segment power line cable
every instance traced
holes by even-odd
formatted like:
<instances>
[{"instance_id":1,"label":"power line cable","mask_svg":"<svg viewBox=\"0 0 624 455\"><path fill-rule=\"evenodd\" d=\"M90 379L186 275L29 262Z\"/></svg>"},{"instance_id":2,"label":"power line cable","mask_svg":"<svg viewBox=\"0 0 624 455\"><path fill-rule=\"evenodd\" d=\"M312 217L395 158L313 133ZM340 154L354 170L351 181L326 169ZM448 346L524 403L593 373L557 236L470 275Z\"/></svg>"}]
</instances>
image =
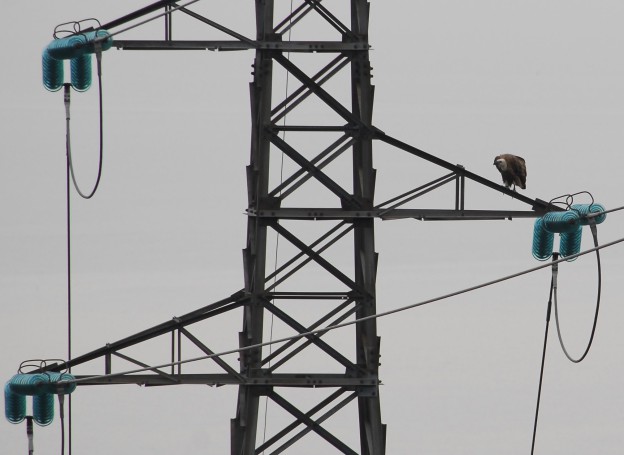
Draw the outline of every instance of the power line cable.
<instances>
[{"instance_id":1,"label":"power line cable","mask_svg":"<svg viewBox=\"0 0 624 455\"><path fill-rule=\"evenodd\" d=\"M85 199L91 199L96 192L99 186L102 174L103 158L103 103L102 88L101 65L101 46L96 43L96 53L99 101L99 162L96 180L92 190L88 193L82 191L77 181L75 174L72 157L71 148L70 117L70 84L64 84L64 100L66 115L66 150L69 170L73 184L78 194Z\"/></svg>"},{"instance_id":2,"label":"power line cable","mask_svg":"<svg viewBox=\"0 0 624 455\"><path fill-rule=\"evenodd\" d=\"M81 198L90 199L95 195L101 181L103 162L103 98L101 62L102 56L101 43L94 43L97 66L99 109L99 152L97 176L92 190L88 193L82 191L76 179L71 152L71 131L70 127L71 121L70 109L71 99L71 84L64 84L64 101L66 117L66 232L67 249L66 253L67 269L67 352L68 360L72 360L72 293L71 232L71 190L70 179ZM72 455L72 400L70 395L68 402L68 454ZM62 452L64 453L65 442L64 423L63 421ZM81 22L74 23L74 29L80 26ZM58 31L58 26L55 30L55 38ZM71 372L71 368L67 371Z\"/></svg>"},{"instance_id":3,"label":"power line cable","mask_svg":"<svg viewBox=\"0 0 624 455\"><path fill-rule=\"evenodd\" d=\"M71 177L71 166L70 149L68 144L66 151L66 245L67 249L66 253L67 269L67 351L68 361L72 359L72 283L71 279L72 275L71 248ZM72 425L72 417L71 395L68 401L68 453L71 455ZM69 145L69 102L66 100L67 118L67 142ZM61 453L64 453L65 437L63 429L62 444L63 448ZM65 97L68 98L68 85L65 86L66 93ZM71 374L71 366L68 370Z\"/></svg>"},{"instance_id":4,"label":"power line cable","mask_svg":"<svg viewBox=\"0 0 624 455\"><path fill-rule=\"evenodd\" d=\"M98 167L96 181L90 192L86 193L81 190L76 178L73 164L71 148L71 131L70 127L71 121L70 109L71 99L71 84L64 84L64 101L66 117L66 207L67 277L67 349L68 361L72 358L72 292L71 233L71 198L70 179L78 195L84 199L91 199L99 187L102 175L103 159L103 99L101 62L102 52L100 43L95 43L97 67L99 108L99 150ZM72 401L70 396L68 400L68 454L72 455ZM65 436L63 431L63 454L65 443Z\"/></svg>"},{"instance_id":5,"label":"power line cable","mask_svg":"<svg viewBox=\"0 0 624 455\"><path fill-rule=\"evenodd\" d=\"M339 329L370 320L388 316L467 293L544 269L599 250L617 245L624 242L624 237L568 256L561 259L527 269L508 275L439 296L383 312L367 316L350 321L304 332L291 336L285 337L268 342L259 343L221 352L183 360L121 372L102 375L97 375L66 381L60 381L60 383L79 383L137 373L178 365L195 362L256 349L273 344L281 343Z\"/></svg>"},{"instance_id":6,"label":"power line cable","mask_svg":"<svg viewBox=\"0 0 624 455\"><path fill-rule=\"evenodd\" d=\"M591 219L597 217L601 215L610 213L622 210L624 210L624 206L620 206L612 209L600 211L601 212L592 212L585 215L584 216L589 219Z\"/></svg>"},{"instance_id":7,"label":"power line cable","mask_svg":"<svg viewBox=\"0 0 624 455\"><path fill-rule=\"evenodd\" d=\"M65 455L65 429L64 406L64 396L63 392L58 394L59 408L60 421L61 431L61 455ZM68 452L71 453L71 447Z\"/></svg>"},{"instance_id":8,"label":"power line cable","mask_svg":"<svg viewBox=\"0 0 624 455\"><path fill-rule=\"evenodd\" d=\"M566 357L573 363L579 363L584 360L592 346L596 330L600 307L601 297L601 292L602 276L600 254L598 249L596 249L597 267L598 274L597 297L591 333L586 347L582 355L577 358L572 357L567 349L563 339L559 317L557 291L557 277L553 276L555 319L558 338L562 349ZM594 218L590 218L590 226L595 246L598 246L597 231L596 224Z\"/></svg>"},{"instance_id":9,"label":"power line cable","mask_svg":"<svg viewBox=\"0 0 624 455\"><path fill-rule=\"evenodd\" d=\"M547 309L546 324L541 364L536 407L532 439L531 451L531 455L534 454L535 445L543 379L549 327L553 298L554 296L555 315L556 327L559 343L566 357L573 363L579 363L585 359L592 345L596 330L601 298L601 289L602 279L600 253L599 249L595 249L597 260L598 282L597 298L591 333L586 347L582 355L576 359L571 356L566 348L561 331L560 323L558 315L558 300L557 295L558 265L557 261L558 253L553 253L552 275ZM597 228L595 217L604 214L606 210L588 217L595 247L598 247ZM610 212L624 208L624 207L610 210Z\"/></svg>"},{"instance_id":10,"label":"power line cable","mask_svg":"<svg viewBox=\"0 0 624 455\"><path fill-rule=\"evenodd\" d=\"M545 365L545 361L547 349L547 344L553 296L554 285L558 271L558 263L554 262L557 261L558 253L553 253L552 275L547 308L545 332L544 337L543 348L540 371L538 390L534 424L532 437L531 454L532 455L534 454L535 443L537 430L538 419L541 399L541 395Z\"/></svg>"}]
</instances>

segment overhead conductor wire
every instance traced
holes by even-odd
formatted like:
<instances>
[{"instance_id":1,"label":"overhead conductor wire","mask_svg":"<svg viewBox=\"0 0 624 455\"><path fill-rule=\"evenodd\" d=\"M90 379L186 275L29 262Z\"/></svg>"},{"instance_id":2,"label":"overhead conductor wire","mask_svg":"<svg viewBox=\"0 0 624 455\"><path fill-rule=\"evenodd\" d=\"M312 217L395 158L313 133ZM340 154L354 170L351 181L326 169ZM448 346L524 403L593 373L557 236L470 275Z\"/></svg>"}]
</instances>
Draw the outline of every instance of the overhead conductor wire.
<instances>
[{"instance_id":1,"label":"overhead conductor wire","mask_svg":"<svg viewBox=\"0 0 624 455\"><path fill-rule=\"evenodd\" d=\"M549 298L547 306L546 322L541 363L539 381L536 407L532 437L531 454L532 455L534 454L536 436L539 411L541 399L541 395L545 365L545 361L547 349L547 343L552 305L553 291L554 290L558 272L558 262L557 264L558 253L554 253L553 256L552 271L552 275L549 294Z\"/></svg>"},{"instance_id":2,"label":"overhead conductor wire","mask_svg":"<svg viewBox=\"0 0 624 455\"><path fill-rule=\"evenodd\" d=\"M67 354L68 360L72 360L72 291L71 234L71 186L72 182L77 193L84 199L91 199L95 194L101 181L103 160L103 104L101 68L101 47L100 43L95 43L95 50L97 65L99 106L99 161L96 180L92 190L87 193L82 191L77 181L74 170L71 149L71 132L70 128L71 118L70 112L71 96L71 83L64 84L64 102L66 117L66 206L67 282ZM68 454L72 454L72 399L70 394L68 401L68 436L67 440ZM63 394L59 394L59 404L61 412L62 453L64 453L65 444L64 415L63 409L64 403ZM70 367L67 372L72 372Z\"/></svg>"},{"instance_id":3,"label":"overhead conductor wire","mask_svg":"<svg viewBox=\"0 0 624 455\"><path fill-rule=\"evenodd\" d=\"M70 84L65 84L64 89L64 102L66 110L66 208L66 217L67 273L67 354L68 360L72 360L72 321L71 317L72 313L71 309L72 305L72 283L71 278L72 274L71 263L71 182L72 170L70 152ZM72 404L71 395L68 401L68 454L71 455L72 451ZM64 421L62 424L62 455L64 452L65 441L64 426ZM67 371L71 373L71 366Z\"/></svg>"},{"instance_id":4,"label":"overhead conductor wire","mask_svg":"<svg viewBox=\"0 0 624 455\"><path fill-rule=\"evenodd\" d=\"M549 263L543 264L466 288L390 310L341 323L300 333L296 335L276 339L270 342L259 343L216 353L153 366L150 366L122 372L90 376L59 382L62 383L80 383L137 373L178 365L195 362L256 349L272 344L276 344L324 333L366 321L388 316L460 295L516 278L575 258L606 248L614 246L624 241L624 237L565 257Z\"/></svg>"},{"instance_id":5,"label":"overhead conductor wire","mask_svg":"<svg viewBox=\"0 0 624 455\"><path fill-rule=\"evenodd\" d=\"M101 65L101 46L95 41L96 50L97 70L98 75L99 109L99 161L97 175L95 183L90 192L83 192L78 184L75 174L74 169L71 150L70 115L70 84L64 84L64 99L66 114L66 148L68 168L75 188L78 194L85 199L91 199L96 192L99 186L102 174L103 158L103 103L102 88Z\"/></svg>"},{"instance_id":6,"label":"overhead conductor wire","mask_svg":"<svg viewBox=\"0 0 624 455\"><path fill-rule=\"evenodd\" d=\"M573 363L579 363L585 359L591 348L594 339L599 313L601 297L601 292L602 276L600 254L599 250L596 249L598 279L597 292L597 297L593 322L590 336L586 348L580 357L576 358L572 357L565 345L561 331L561 326L559 318L557 291L557 286L556 275L554 278L554 297L555 319L558 338L562 349L566 357ZM590 217L590 226L595 246L598 246L597 231L595 220Z\"/></svg>"}]
</instances>

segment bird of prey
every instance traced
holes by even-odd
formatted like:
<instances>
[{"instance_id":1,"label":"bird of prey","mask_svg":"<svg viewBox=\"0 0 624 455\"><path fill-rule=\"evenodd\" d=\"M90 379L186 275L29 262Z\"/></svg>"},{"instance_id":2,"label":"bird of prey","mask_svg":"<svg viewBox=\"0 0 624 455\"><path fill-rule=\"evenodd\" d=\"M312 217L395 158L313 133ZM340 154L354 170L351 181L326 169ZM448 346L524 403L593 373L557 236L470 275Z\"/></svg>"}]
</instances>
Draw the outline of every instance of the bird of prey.
<instances>
[{"instance_id":1,"label":"bird of prey","mask_svg":"<svg viewBox=\"0 0 624 455\"><path fill-rule=\"evenodd\" d=\"M494 164L501 174L503 182L507 188L513 187L514 192L517 185L522 189L526 189L526 178L527 174L525 160L521 157L510 154L502 154L495 157L493 165Z\"/></svg>"}]
</instances>

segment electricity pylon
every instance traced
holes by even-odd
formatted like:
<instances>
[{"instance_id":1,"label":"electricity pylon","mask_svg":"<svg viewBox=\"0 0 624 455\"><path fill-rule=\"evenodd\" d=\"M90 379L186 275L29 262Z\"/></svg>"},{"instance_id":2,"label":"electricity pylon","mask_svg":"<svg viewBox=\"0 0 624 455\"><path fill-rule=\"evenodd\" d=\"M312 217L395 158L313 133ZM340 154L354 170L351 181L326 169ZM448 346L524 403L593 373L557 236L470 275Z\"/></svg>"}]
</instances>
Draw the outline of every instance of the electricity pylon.
<instances>
[{"instance_id":1,"label":"electricity pylon","mask_svg":"<svg viewBox=\"0 0 624 455\"><path fill-rule=\"evenodd\" d=\"M339 2L346 15L332 12L338 2L304 1L281 19L276 21L274 0L255 0L256 36L253 40L171 1L160 1L102 27L112 29L163 7L167 13L165 40L130 41L114 40L115 47L127 49L211 49L255 51L251 88L251 146L247 177L247 237L243 253L244 287L227 298L50 368L74 367L103 357L105 377L79 376L83 384L137 383L147 385L202 384L238 386L236 414L231 423L231 455L250 455L260 453L281 453L312 432L340 454L384 455L387 432L382 422L379 389L380 339L375 318L366 318L377 313L376 296L377 254L375 250L374 222L376 218L458 219L495 219L539 216L552 208L543 201L530 199L396 139L375 128L372 122L374 88L371 83L368 34L370 6L366 0L352 0ZM220 357L211 357L222 372L195 374L184 373L180 362L169 369L152 367L121 351L158 337L171 337L171 363L183 361L183 346L191 345L210 356L215 352L190 329L201 322L235 310L242 311L242 328L238 336L241 350L237 366ZM376 139L448 170L446 175L375 205L375 170L373 166L373 143ZM528 211L471 210L465 209L465 180L468 179L532 205ZM172 40L172 13L189 15L235 39L218 41ZM263 396L291 415L291 422L261 442L258 434L260 401ZM401 209L402 205L447 184L455 185L454 207L447 209ZM351 403L356 403L359 446L330 430L330 418ZM286 41L289 31L313 16L321 20L334 35L334 40ZM266 318L270 314L301 339L289 341L271 352L259 345L267 341ZM271 272L267 271L268 239L273 232L290 245L293 256ZM324 327L363 317L349 333L352 338L349 345L326 341ZM323 124L309 120L295 124L286 123L312 98L327 111ZM287 205L292 197L314 183L313 191L325 194L326 204ZM297 85L281 102L276 102L275 69L280 67ZM329 363L304 370L296 361L307 348L316 348ZM286 387L310 391L316 404L306 409L281 393ZM343 104L327 87L342 74L347 72L348 102ZM280 153L295 165L295 170L284 178L277 178L272 161ZM147 370L138 374L115 373L112 358L122 359ZM289 59L290 53L325 62L319 69L311 71ZM299 278L315 264L314 274L325 274L330 278L312 286ZM311 223L332 224L313 240L305 239ZM343 256L332 255L332 247L350 241L348 264L344 264ZM336 177L329 176L334 163L343 163ZM283 372L291 365L294 371Z\"/></svg>"}]
</instances>

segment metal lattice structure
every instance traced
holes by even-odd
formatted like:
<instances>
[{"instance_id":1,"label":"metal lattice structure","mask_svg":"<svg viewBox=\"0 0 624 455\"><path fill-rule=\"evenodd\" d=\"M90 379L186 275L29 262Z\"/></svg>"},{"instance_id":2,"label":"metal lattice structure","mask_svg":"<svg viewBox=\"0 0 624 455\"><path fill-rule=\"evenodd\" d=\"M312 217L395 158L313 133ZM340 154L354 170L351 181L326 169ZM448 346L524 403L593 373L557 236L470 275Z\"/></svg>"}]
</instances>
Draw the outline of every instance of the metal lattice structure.
<instances>
[{"instance_id":1,"label":"metal lattice structure","mask_svg":"<svg viewBox=\"0 0 624 455\"><path fill-rule=\"evenodd\" d=\"M496 219L539 216L552 207L542 201L530 199L385 134L372 125L373 93L368 37L369 5L366 0L349 0L349 17L340 18L330 10L331 2L305 0L286 17L275 19L274 0L256 0L256 37L252 40L182 6L174 12L192 17L233 37L228 41L178 41L171 39L171 17L167 15L165 39L148 41L115 41L115 47L127 49L217 49L254 51L253 80L250 85L252 122L250 160L247 169L247 233L244 254L244 287L227 298L75 358L60 367L74 367L102 358L105 369L96 376L79 375L83 385L133 383L150 385L201 384L238 386L238 400L231 424L231 454L280 453L311 432L323 439L339 454L381 455L385 453L386 430L382 421L379 388L380 339L375 318L355 324L349 349L326 342L325 332L311 333L315 330L355 318L364 318L377 313L376 292L377 259L374 224L376 218L459 219ZM127 349L160 337L170 337L172 363L183 359L183 346L191 345L209 356L214 352L195 330L195 325L231 311L242 311L242 328L239 333L240 355L237 365L215 356L220 373L187 374L180 363L168 369L152 367L128 354ZM380 141L444 168L446 175L375 205L374 141ZM532 207L526 211L469 210L465 206L465 183L467 179L523 201ZM336 39L328 41L286 41L284 36L308 15L317 15L333 29ZM260 398L266 397L291 416L292 421L261 443L258 437ZM329 430L328 419L348 405L358 407L359 448ZM446 184L455 185L455 198L449 209L404 209L400 206ZM291 340L270 352L256 345L267 341L265 323L269 313L295 334L305 334L301 340ZM285 121L312 97L332 112L331 122L289 124ZM274 233L287 242L296 253L272 272L267 271L268 237ZM334 202L326 205L292 206L289 197L314 182ZM317 349L329 364L323 371L289 370L289 366L304 350ZM288 284L313 264L330 278L328 288L307 287L298 280L292 290ZM297 82L297 87L283 99L276 103L274 72L277 66ZM344 72L348 74L350 105L343 104L324 87ZM102 27L108 30L163 7L173 15L174 1L161 1ZM304 408L283 396L283 388L296 388L317 394L315 406ZM299 53L312 59L331 56L329 63L311 73L287 58L286 53ZM280 153L296 165L296 170L279 180L273 174L271 160ZM334 245L350 241L350 266L337 265L330 251ZM117 358L150 370L141 373L121 374L112 365ZM348 156L349 170L332 179L329 172L334 161ZM310 223L332 225L313 241L305 240ZM298 309L303 303L315 320L302 322ZM313 146L304 146L300 135L314 135Z\"/></svg>"}]
</instances>

